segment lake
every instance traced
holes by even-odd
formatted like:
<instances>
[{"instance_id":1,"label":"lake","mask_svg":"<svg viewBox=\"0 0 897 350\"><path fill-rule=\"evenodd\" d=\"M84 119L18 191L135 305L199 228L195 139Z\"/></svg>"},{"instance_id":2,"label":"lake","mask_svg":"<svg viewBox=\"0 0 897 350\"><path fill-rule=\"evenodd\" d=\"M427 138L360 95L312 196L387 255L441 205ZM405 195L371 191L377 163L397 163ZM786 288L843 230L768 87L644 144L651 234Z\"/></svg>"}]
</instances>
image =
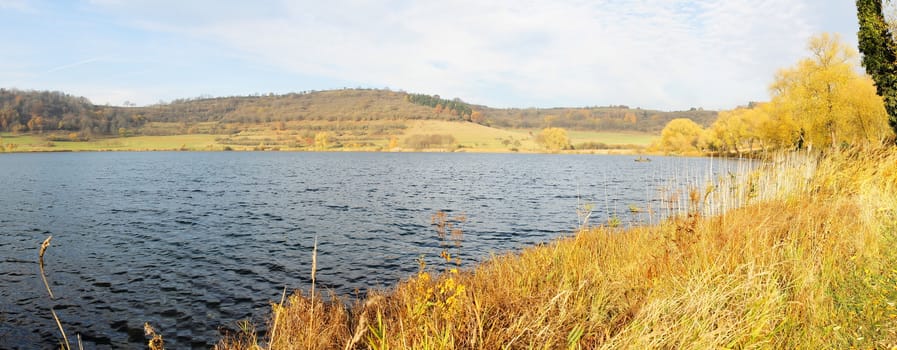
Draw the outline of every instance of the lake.
<instances>
[{"instance_id":1,"label":"lake","mask_svg":"<svg viewBox=\"0 0 897 350\"><path fill-rule=\"evenodd\" d=\"M432 153L220 153L162 152L158 153L60 153L0 154L0 348L58 348L59 335L49 309L53 305L71 340L79 332L87 348L144 348L143 322L149 322L163 334L168 348L208 348L224 329L234 329L237 320L250 319L263 328L270 302L279 300L282 290L309 289L313 243L318 242L317 286L348 296L372 287L387 287L417 271L419 256L439 267L440 241L430 218L439 211L467 219L455 226L464 232L458 251L465 267L496 253L511 251L571 234L579 224L578 204L592 203L591 224L602 224L615 214L623 226L658 221L665 207L660 194L678 183L699 182L712 174L731 171L737 162L696 158L652 157L652 162L635 162L632 156ZM54 237L45 257L47 275L57 300L50 300L39 274L37 260L40 243L50 234ZM631 212L629 207L654 208L655 215Z\"/></svg>"}]
</instances>

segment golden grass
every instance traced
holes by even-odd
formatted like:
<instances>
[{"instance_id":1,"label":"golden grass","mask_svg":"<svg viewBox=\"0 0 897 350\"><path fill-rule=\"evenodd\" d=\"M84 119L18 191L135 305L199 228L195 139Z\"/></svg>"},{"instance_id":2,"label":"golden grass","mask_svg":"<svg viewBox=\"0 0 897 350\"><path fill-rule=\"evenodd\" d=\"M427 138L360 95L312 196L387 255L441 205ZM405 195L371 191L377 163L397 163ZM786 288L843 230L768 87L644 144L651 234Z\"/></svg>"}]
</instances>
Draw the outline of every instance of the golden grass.
<instances>
[{"instance_id":1,"label":"golden grass","mask_svg":"<svg viewBox=\"0 0 897 350\"><path fill-rule=\"evenodd\" d=\"M535 141L535 136L542 130L538 129L499 129L473 123L433 120L416 120L408 123L408 127L403 134L403 139L413 135L446 134L454 137L458 146L465 151L472 152L525 152L534 153L550 152ZM610 145L632 145L636 147L647 146L658 136L636 133L573 131L567 131L573 145L588 142L598 142ZM565 151L565 153L621 153L620 149L613 152L606 150L585 150L583 151Z\"/></svg>"},{"instance_id":2,"label":"golden grass","mask_svg":"<svg viewBox=\"0 0 897 350\"><path fill-rule=\"evenodd\" d=\"M121 137L111 138L96 138L89 141L49 141L42 135L18 135L6 134L0 136L3 144L7 145L11 144L15 145L13 149L5 149L5 151L28 152L99 151L177 151L181 150L200 151L207 151L222 150L224 146L217 143L216 139L217 135L206 135L202 134L186 135Z\"/></svg>"},{"instance_id":3,"label":"golden grass","mask_svg":"<svg viewBox=\"0 0 897 350\"><path fill-rule=\"evenodd\" d=\"M539 153L550 152L535 141L534 136L539 130L515 130L494 128L469 122L434 120L413 120L403 121L381 120L360 121L294 121L284 123L286 129L278 130L275 123L248 126L241 124L228 124L218 129L211 128L213 123L198 123L185 127L180 123L151 123L145 127L147 135L123 137L96 137L86 141L68 141L67 135L55 134L22 134L0 133L0 152L122 151L211 151L234 150L239 151L268 150L291 151L317 151L310 143L316 131L327 130L332 136L331 145L326 151L421 151L406 147L402 141L414 136L438 134L451 136L457 141L450 146L423 151L454 151L499 153L518 152ZM568 131L573 145L589 142L601 143L611 146L630 146L637 148L650 144L658 136L636 133ZM597 150L585 149L565 153L629 153L635 150L618 149L610 150ZM390 140L397 137L400 147L389 149ZM235 128L243 128L237 134L216 134ZM201 133L187 133L189 129Z\"/></svg>"},{"instance_id":4,"label":"golden grass","mask_svg":"<svg viewBox=\"0 0 897 350\"><path fill-rule=\"evenodd\" d=\"M747 177L749 190L734 191L711 189L706 192L746 195L741 207L731 207L717 216L704 216L706 193L691 194L692 211L657 225L623 230L603 226L578 232L575 236L513 254L496 256L468 271L446 267L441 273L425 269L389 290L372 293L349 308L335 296L328 302L296 292L283 307L274 305L279 324L274 340L248 333L221 340L218 349L330 349L334 348L411 349L476 349L531 348L539 349L748 348L893 348L897 343L897 149L851 150L823 157L804 154L780 160Z\"/></svg>"},{"instance_id":5,"label":"golden grass","mask_svg":"<svg viewBox=\"0 0 897 350\"><path fill-rule=\"evenodd\" d=\"M568 130L568 135L572 145L591 142L602 143L609 145L633 145L643 147L647 147L656 140L659 139L659 135L639 132L617 132L595 131ZM538 133L539 130L534 130L533 133Z\"/></svg>"},{"instance_id":6,"label":"golden grass","mask_svg":"<svg viewBox=\"0 0 897 350\"><path fill-rule=\"evenodd\" d=\"M535 142L532 136L524 132L493 128L474 123L431 120L419 120L408 123L408 128L404 131L403 138L413 135L444 134L453 136L457 144L470 151L482 151L507 152L512 148L516 148L521 151L533 152L542 150L542 147ZM509 144L503 144L502 140L508 140ZM515 147L514 141L519 141L519 145Z\"/></svg>"}]
</instances>

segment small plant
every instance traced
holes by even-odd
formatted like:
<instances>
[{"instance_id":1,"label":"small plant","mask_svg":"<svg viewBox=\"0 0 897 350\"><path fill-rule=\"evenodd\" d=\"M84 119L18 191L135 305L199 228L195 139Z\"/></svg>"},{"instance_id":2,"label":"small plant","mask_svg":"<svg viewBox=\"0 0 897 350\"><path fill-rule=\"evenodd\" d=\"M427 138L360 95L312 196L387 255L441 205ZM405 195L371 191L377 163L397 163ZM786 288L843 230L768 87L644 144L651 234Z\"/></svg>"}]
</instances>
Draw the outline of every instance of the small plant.
<instances>
[{"instance_id":1,"label":"small plant","mask_svg":"<svg viewBox=\"0 0 897 350\"><path fill-rule=\"evenodd\" d=\"M157 333L154 329L149 323L145 323L144 326L145 335L151 339L148 342L148 348L151 350L164 350L164 341L161 335Z\"/></svg>"},{"instance_id":2,"label":"small plant","mask_svg":"<svg viewBox=\"0 0 897 350\"><path fill-rule=\"evenodd\" d=\"M579 343L584 333L584 329L581 324L577 324L567 335L567 350L574 350L582 348Z\"/></svg>"},{"instance_id":3,"label":"small plant","mask_svg":"<svg viewBox=\"0 0 897 350\"><path fill-rule=\"evenodd\" d=\"M368 343L371 349L380 350L389 350L389 344L387 340L387 331L386 326L383 321L382 314L381 312L377 312L377 324L369 326L370 334L368 339Z\"/></svg>"},{"instance_id":4,"label":"small plant","mask_svg":"<svg viewBox=\"0 0 897 350\"><path fill-rule=\"evenodd\" d=\"M607 226L611 228L617 228L621 226L622 222L620 218L615 214L613 214L608 218L608 222Z\"/></svg>"},{"instance_id":5,"label":"small plant","mask_svg":"<svg viewBox=\"0 0 897 350\"><path fill-rule=\"evenodd\" d=\"M463 214L454 217L450 217L443 211L439 211L431 217L431 223L435 226L440 248L442 248L440 255L447 263L454 263L460 266L461 262L460 255L453 257L449 251L450 247L454 246L459 254L462 243L463 239L463 230L456 226L467 221L467 216Z\"/></svg>"},{"instance_id":6,"label":"small plant","mask_svg":"<svg viewBox=\"0 0 897 350\"><path fill-rule=\"evenodd\" d=\"M594 209L594 205L590 202L585 201L581 201L578 199L576 210L580 230L588 229L589 221Z\"/></svg>"}]
</instances>

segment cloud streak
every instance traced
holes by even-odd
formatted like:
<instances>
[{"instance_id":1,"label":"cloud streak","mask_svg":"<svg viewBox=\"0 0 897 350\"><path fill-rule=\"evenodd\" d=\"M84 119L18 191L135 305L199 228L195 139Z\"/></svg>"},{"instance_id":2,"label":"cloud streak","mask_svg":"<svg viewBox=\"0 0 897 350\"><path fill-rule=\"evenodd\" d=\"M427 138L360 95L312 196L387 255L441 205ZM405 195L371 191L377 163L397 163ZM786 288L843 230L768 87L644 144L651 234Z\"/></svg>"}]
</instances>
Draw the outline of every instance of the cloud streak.
<instances>
[{"instance_id":1,"label":"cloud streak","mask_svg":"<svg viewBox=\"0 0 897 350\"><path fill-rule=\"evenodd\" d=\"M103 57L95 57L59 66L49 69L42 74L49 74L60 71L65 70L92 63L100 61Z\"/></svg>"}]
</instances>

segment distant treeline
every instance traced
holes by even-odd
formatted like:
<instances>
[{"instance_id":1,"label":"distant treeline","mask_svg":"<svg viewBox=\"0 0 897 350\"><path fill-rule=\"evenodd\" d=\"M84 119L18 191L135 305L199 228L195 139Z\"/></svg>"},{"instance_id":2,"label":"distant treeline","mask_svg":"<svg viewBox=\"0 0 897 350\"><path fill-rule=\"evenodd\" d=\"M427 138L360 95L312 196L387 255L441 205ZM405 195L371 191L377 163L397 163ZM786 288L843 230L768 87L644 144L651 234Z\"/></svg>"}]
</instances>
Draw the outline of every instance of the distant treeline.
<instances>
[{"instance_id":1,"label":"distant treeline","mask_svg":"<svg viewBox=\"0 0 897 350\"><path fill-rule=\"evenodd\" d=\"M502 128L530 129L556 127L574 130L659 132L668 121L678 118L687 118L707 127L716 117L716 112L697 109L678 112L665 112L620 106L579 108L523 109L496 109L469 104L456 98L450 100L435 96L377 89L349 89L281 94L184 99L142 107L122 107L94 104L85 98L58 92L0 89L0 131L66 134L76 133L81 137L93 135L116 135L205 133L228 134L259 126L277 129L304 129L313 125L339 130L355 130L371 121L380 121L372 127L391 130L369 131L378 134L392 134L394 130L389 125L400 125L407 120L461 120Z\"/></svg>"}]
</instances>

